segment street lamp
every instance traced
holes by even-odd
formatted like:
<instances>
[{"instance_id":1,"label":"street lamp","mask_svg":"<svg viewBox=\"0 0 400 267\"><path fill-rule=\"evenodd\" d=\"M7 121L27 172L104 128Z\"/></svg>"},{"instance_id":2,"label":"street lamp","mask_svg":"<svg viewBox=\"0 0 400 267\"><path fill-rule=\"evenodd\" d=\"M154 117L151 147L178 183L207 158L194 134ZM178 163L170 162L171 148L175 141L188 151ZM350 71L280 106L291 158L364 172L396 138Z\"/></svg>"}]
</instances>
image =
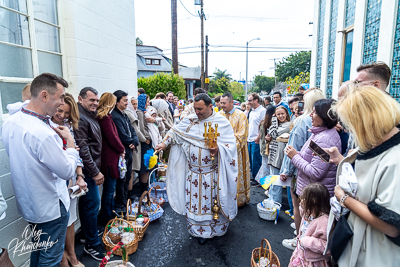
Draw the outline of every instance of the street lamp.
<instances>
[{"instance_id":1,"label":"street lamp","mask_svg":"<svg viewBox=\"0 0 400 267\"><path fill-rule=\"evenodd\" d=\"M256 40L260 40L260 38L256 38L251 40L246 43L246 82L245 87L246 85L245 94L245 98L247 101L248 95L247 97L248 91L248 46L251 41Z\"/></svg>"}]
</instances>

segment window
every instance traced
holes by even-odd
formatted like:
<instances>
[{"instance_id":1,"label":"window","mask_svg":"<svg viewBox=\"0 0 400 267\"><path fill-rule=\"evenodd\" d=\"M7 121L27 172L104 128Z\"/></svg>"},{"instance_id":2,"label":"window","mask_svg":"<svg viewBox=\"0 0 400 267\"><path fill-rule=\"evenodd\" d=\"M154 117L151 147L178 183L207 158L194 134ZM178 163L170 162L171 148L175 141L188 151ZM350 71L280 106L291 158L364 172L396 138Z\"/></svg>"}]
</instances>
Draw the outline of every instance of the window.
<instances>
[{"instance_id":1,"label":"window","mask_svg":"<svg viewBox=\"0 0 400 267\"><path fill-rule=\"evenodd\" d=\"M343 57L342 76L342 82L350 80L351 60L352 56L353 36L354 32L352 28L350 31L344 32L344 46Z\"/></svg>"},{"instance_id":2,"label":"window","mask_svg":"<svg viewBox=\"0 0 400 267\"><path fill-rule=\"evenodd\" d=\"M146 65L160 65L160 59L145 59Z\"/></svg>"},{"instance_id":3,"label":"window","mask_svg":"<svg viewBox=\"0 0 400 267\"><path fill-rule=\"evenodd\" d=\"M1 59L0 70L0 113L8 113L6 105L13 102L21 101L21 91L26 84L32 81L34 77L44 72L50 72L62 76L62 57L60 43L60 30L58 14L58 0L37 0L33 1L21 0L0 0L0 55Z\"/></svg>"}]
</instances>

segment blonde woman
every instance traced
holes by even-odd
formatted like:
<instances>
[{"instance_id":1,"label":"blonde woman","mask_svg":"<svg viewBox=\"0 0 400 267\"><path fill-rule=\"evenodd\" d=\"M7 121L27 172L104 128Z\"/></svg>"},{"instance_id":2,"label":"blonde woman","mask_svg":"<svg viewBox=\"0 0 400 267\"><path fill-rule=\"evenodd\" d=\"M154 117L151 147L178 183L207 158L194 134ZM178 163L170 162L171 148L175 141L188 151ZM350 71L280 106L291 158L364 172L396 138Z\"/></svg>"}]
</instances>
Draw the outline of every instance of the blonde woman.
<instances>
[{"instance_id":1,"label":"blonde woman","mask_svg":"<svg viewBox=\"0 0 400 267\"><path fill-rule=\"evenodd\" d=\"M288 144L294 147L297 151L301 151L301 149L306 142L311 136L311 132L307 131L312 127L312 120L310 116L313 110L315 102L320 99L325 99L324 93L318 88L312 88L307 90L304 96L304 107L302 115L295 119L292 125L294 125L289 137ZM297 234L299 230L301 219L299 209L299 200L296 194L296 181L295 177L297 174L297 169L293 165L290 158L285 155L281 166L280 173L280 179L284 181L289 177L293 177L291 186L290 188L293 206L294 224L291 224L292 228L296 228ZM296 246L296 238L292 238L290 239L286 239L282 241L283 246L292 250L294 250Z\"/></svg>"},{"instance_id":2,"label":"blonde woman","mask_svg":"<svg viewBox=\"0 0 400 267\"><path fill-rule=\"evenodd\" d=\"M115 217L113 213L114 205L114 194L116 187L117 180L120 177L118 167L119 156L125 156L125 149L120 139L115 125L112 118L111 112L114 108L116 103L116 96L110 93L103 93L99 100L99 104L97 108L97 117L101 129L102 137L101 166L101 172L106 177L103 186L103 190L101 206L100 218L104 225L111 219Z\"/></svg>"},{"instance_id":3,"label":"blonde woman","mask_svg":"<svg viewBox=\"0 0 400 267\"><path fill-rule=\"evenodd\" d=\"M371 86L353 88L341 99L335 108L338 116L354 136L357 148L338 164L337 178L341 173L342 165L346 162L355 163L355 171L358 183L355 199L347 195L338 184L335 188L335 196L339 202L350 210L350 214L347 220L353 230L354 234L338 262L339 266L361 266L365 267L376 266L398 266L400 259L399 247L400 243L400 197L398 193L400 186L399 176L400 172L399 158L400 154L400 132L396 127L400 120L400 105L385 92ZM332 148L328 150L331 156L331 162L339 162L339 150Z\"/></svg>"},{"instance_id":4,"label":"blonde woman","mask_svg":"<svg viewBox=\"0 0 400 267\"><path fill-rule=\"evenodd\" d=\"M59 106L55 115L51 118L50 123L53 127L63 126L67 126L70 130L74 137L74 129L77 129L79 124L79 114L78 107L76 102L71 94L66 93L64 99L64 105ZM74 223L77 219L77 199L70 199L70 210L69 208L70 215L66 234L65 243L65 249L63 258L61 263L61 267L68 266L68 261L72 266L79 267L84 267L84 265L78 261L75 252L75 236ZM81 187L86 188L82 173L82 168L83 164L79 164L76 170L76 176L69 181L68 188L76 184L81 185Z\"/></svg>"}]
</instances>

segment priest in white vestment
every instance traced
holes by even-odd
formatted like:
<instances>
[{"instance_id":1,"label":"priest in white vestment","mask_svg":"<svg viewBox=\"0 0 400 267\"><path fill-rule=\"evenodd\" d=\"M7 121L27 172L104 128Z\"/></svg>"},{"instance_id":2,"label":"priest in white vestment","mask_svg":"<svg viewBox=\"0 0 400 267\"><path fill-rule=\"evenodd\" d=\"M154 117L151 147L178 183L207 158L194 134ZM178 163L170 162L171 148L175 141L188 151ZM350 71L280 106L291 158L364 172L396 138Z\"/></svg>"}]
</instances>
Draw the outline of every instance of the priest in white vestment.
<instances>
[{"instance_id":1,"label":"priest in white vestment","mask_svg":"<svg viewBox=\"0 0 400 267\"><path fill-rule=\"evenodd\" d=\"M189 234L199 238L199 243L204 244L207 238L225 235L230 221L236 217L237 213L237 198L236 200L238 171L237 158L236 139L232 127L228 120L220 114L213 111L211 100L207 94L198 94L194 101L194 108L196 113L189 116L173 127L166 135L162 143L157 146L157 150L164 149L171 144L171 149L167 171L167 192L170 205L179 214L186 215ZM206 149L204 134L205 130L204 123L210 123L214 130L218 124L217 130L220 135L217 139L217 148ZM213 218L212 208L215 199L220 209L218 220Z\"/></svg>"}]
</instances>

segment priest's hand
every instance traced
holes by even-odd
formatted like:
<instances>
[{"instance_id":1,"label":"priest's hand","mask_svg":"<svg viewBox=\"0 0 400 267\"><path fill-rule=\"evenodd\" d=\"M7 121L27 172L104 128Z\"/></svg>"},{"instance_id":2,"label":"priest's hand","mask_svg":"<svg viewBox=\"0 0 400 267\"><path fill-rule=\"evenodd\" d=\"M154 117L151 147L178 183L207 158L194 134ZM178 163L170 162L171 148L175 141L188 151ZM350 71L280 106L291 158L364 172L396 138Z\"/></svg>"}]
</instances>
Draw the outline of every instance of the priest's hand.
<instances>
[{"instance_id":1,"label":"priest's hand","mask_svg":"<svg viewBox=\"0 0 400 267\"><path fill-rule=\"evenodd\" d=\"M215 148L211 148L209 149L210 151L211 156L213 157L218 154L219 149L218 146Z\"/></svg>"},{"instance_id":2,"label":"priest's hand","mask_svg":"<svg viewBox=\"0 0 400 267\"><path fill-rule=\"evenodd\" d=\"M159 150L165 150L166 148L166 144L162 143L160 143L156 146L155 150L161 151Z\"/></svg>"}]
</instances>

